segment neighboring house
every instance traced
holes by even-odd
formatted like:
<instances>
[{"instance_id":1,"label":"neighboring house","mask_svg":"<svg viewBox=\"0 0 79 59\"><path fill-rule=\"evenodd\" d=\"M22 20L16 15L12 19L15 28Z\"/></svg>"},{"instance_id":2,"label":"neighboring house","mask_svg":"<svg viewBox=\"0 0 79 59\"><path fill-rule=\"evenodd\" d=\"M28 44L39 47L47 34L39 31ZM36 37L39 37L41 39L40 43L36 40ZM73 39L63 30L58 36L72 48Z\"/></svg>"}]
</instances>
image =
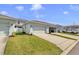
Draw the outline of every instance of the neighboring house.
<instances>
[{"instance_id":1,"label":"neighboring house","mask_svg":"<svg viewBox=\"0 0 79 59\"><path fill-rule=\"evenodd\" d=\"M64 27L64 31L69 32L79 33L79 25L72 25L68 26L64 26L63 29Z\"/></svg>"},{"instance_id":2,"label":"neighboring house","mask_svg":"<svg viewBox=\"0 0 79 59\"><path fill-rule=\"evenodd\" d=\"M31 21L24 20L20 19L7 16L3 15L0 15L0 35L12 35L13 32L25 32L29 34L42 33L47 33L60 32L58 31L62 32L61 28L63 27L60 25L56 25L44 22L40 21L33 20Z\"/></svg>"}]
</instances>

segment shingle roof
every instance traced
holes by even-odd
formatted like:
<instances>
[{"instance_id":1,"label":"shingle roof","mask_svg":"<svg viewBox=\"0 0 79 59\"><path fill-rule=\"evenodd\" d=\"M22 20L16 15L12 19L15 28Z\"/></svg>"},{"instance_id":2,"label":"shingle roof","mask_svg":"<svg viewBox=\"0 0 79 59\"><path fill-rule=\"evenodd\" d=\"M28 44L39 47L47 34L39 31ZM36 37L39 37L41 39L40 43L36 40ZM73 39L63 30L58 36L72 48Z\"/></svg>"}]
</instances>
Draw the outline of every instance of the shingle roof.
<instances>
[{"instance_id":1,"label":"shingle roof","mask_svg":"<svg viewBox=\"0 0 79 59\"><path fill-rule=\"evenodd\" d=\"M0 14L0 19L15 19L15 18L8 16Z\"/></svg>"},{"instance_id":2,"label":"shingle roof","mask_svg":"<svg viewBox=\"0 0 79 59\"><path fill-rule=\"evenodd\" d=\"M35 20L33 20L29 22L40 24L45 25L46 25L50 27L61 27L61 25L48 23L46 22Z\"/></svg>"},{"instance_id":3,"label":"shingle roof","mask_svg":"<svg viewBox=\"0 0 79 59\"><path fill-rule=\"evenodd\" d=\"M0 14L0 19L10 20L14 21L18 21L26 23L34 23L44 25L51 27L63 27L61 25L48 23L46 22L35 20L30 21L25 19L17 18L12 17Z\"/></svg>"},{"instance_id":4,"label":"shingle roof","mask_svg":"<svg viewBox=\"0 0 79 59\"><path fill-rule=\"evenodd\" d=\"M16 18L9 16L4 15L0 14L0 19L10 20L13 21L18 21L25 22L28 21L23 19L17 18Z\"/></svg>"}]
</instances>

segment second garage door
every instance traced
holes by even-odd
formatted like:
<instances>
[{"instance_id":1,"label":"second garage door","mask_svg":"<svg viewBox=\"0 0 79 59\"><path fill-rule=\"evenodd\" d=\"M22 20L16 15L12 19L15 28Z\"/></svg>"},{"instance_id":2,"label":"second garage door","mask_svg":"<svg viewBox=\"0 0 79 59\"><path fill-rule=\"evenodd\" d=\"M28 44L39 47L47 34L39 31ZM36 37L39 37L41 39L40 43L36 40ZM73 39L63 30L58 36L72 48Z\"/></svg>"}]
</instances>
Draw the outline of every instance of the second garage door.
<instances>
[{"instance_id":1,"label":"second garage door","mask_svg":"<svg viewBox=\"0 0 79 59\"><path fill-rule=\"evenodd\" d=\"M33 26L33 33L45 33L45 27L41 26Z\"/></svg>"}]
</instances>

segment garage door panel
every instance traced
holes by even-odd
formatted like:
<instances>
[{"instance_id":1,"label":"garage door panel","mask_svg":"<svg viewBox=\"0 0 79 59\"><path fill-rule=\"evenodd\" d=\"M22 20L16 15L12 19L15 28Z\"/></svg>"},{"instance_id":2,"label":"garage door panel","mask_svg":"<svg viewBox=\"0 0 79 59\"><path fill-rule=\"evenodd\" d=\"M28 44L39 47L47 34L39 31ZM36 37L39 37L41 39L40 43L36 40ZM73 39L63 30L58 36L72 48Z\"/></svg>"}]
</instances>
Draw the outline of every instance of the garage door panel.
<instances>
[{"instance_id":1,"label":"garage door panel","mask_svg":"<svg viewBox=\"0 0 79 59\"><path fill-rule=\"evenodd\" d=\"M9 31L9 27L8 24L1 24L0 22L0 36L3 36L8 35Z\"/></svg>"},{"instance_id":2,"label":"garage door panel","mask_svg":"<svg viewBox=\"0 0 79 59\"><path fill-rule=\"evenodd\" d=\"M45 27L39 26L33 26L33 33L45 33Z\"/></svg>"}]
</instances>

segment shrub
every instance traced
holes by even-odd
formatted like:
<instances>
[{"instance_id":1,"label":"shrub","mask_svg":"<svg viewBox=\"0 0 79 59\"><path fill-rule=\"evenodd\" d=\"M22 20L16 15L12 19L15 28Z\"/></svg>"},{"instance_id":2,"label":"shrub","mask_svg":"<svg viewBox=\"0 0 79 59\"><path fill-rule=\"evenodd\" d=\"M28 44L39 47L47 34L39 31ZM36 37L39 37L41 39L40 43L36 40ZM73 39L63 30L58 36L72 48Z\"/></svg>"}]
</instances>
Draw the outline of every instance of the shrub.
<instances>
[{"instance_id":1,"label":"shrub","mask_svg":"<svg viewBox=\"0 0 79 59\"><path fill-rule=\"evenodd\" d=\"M64 33L66 33L66 31L61 31Z\"/></svg>"},{"instance_id":2,"label":"shrub","mask_svg":"<svg viewBox=\"0 0 79 59\"><path fill-rule=\"evenodd\" d=\"M20 35L27 34L25 32L16 32L16 35Z\"/></svg>"}]
</instances>

